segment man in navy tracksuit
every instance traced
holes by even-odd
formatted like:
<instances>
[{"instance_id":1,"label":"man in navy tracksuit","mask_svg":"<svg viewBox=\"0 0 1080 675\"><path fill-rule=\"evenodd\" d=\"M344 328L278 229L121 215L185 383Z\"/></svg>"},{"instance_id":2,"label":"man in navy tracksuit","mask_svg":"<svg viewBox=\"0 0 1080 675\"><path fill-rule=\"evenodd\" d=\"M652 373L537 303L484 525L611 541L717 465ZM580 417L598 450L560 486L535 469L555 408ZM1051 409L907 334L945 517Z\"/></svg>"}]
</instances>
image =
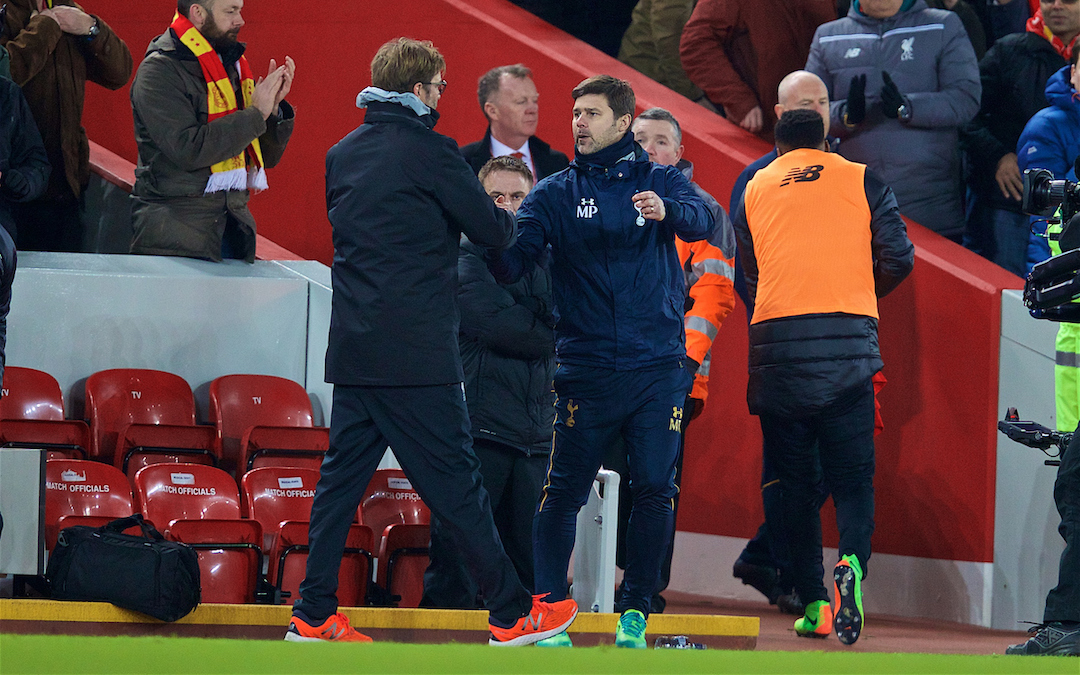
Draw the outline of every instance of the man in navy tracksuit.
<instances>
[{"instance_id":1,"label":"man in navy tracksuit","mask_svg":"<svg viewBox=\"0 0 1080 675\"><path fill-rule=\"evenodd\" d=\"M604 452L619 434L626 439L634 504L627 535L627 563L616 645L645 648L645 623L664 551L674 525L675 465L686 397L694 375L685 364L683 313L686 290L675 248L675 234L687 241L703 240L713 228L713 215L686 178L674 167L652 164L629 132L636 97L628 83L603 74L583 81L574 91L573 126L576 156L570 167L545 179L528 196L518 212L519 237L514 247L491 260L492 273L503 284L517 279L550 244L558 369L554 380L557 414L551 464L534 523L535 593L550 593L550 601L565 597L568 562L574 543L576 514L587 498ZM555 647L570 644L564 633L541 643Z\"/></svg>"}]
</instances>

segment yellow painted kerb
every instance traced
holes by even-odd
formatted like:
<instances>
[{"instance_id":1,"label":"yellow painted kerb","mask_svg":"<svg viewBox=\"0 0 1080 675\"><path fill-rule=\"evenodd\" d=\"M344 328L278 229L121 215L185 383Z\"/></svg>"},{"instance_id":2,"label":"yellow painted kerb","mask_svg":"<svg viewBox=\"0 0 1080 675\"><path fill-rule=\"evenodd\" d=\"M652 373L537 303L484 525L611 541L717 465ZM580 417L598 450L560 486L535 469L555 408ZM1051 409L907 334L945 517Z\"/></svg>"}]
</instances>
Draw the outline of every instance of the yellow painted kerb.
<instances>
[{"instance_id":1,"label":"yellow painted kerb","mask_svg":"<svg viewBox=\"0 0 1080 675\"><path fill-rule=\"evenodd\" d=\"M487 631L487 611L380 608L359 608L340 608L354 626L365 628ZM154 619L104 603L72 602L18 599L0 599L0 621L86 622L105 623L161 623ZM759 636L759 618L715 615L655 614L649 617L648 625L649 633L706 636ZM203 604L193 612L176 623L201 625L288 626L292 608L286 606ZM587 633L608 633L615 631L618 615L602 613L580 613L568 632Z\"/></svg>"}]
</instances>

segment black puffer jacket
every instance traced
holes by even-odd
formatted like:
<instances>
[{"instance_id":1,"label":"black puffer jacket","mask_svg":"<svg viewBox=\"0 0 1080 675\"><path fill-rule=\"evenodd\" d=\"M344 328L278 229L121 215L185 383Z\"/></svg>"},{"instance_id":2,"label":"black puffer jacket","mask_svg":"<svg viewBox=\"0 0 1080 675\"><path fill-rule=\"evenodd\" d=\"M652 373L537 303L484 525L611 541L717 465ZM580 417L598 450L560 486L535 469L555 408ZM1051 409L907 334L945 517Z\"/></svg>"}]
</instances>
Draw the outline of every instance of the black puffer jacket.
<instances>
[{"instance_id":1,"label":"black puffer jacket","mask_svg":"<svg viewBox=\"0 0 1080 675\"><path fill-rule=\"evenodd\" d=\"M25 202L33 200L43 195L47 187L50 173L50 164L39 132L28 105L19 87L10 80L0 77L0 225L16 238L15 224L9 206L12 202Z\"/></svg>"},{"instance_id":2,"label":"black puffer jacket","mask_svg":"<svg viewBox=\"0 0 1080 675\"><path fill-rule=\"evenodd\" d=\"M462 243L459 261L460 344L468 407L474 436L487 438L519 449L528 454L550 452L554 407L553 381L555 360L550 272L539 265L515 283L500 286L488 270L479 247L467 241Z\"/></svg>"},{"instance_id":3,"label":"black puffer jacket","mask_svg":"<svg viewBox=\"0 0 1080 675\"><path fill-rule=\"evenodd\" d=\"M1020 203L1004 197L995 180L997 164L1004 155L1016 152L1018 140L1026 124L1035 113L1049 105L1044 93L1047 80L1067 63L1047 40L1033 33L1027 32L1009 35L996 41L979 64L982 92L979 114L961 130L961 147L966 151L969 165L969 183L976 192L997 208L1006 208L1020 213Z\"/></svg>"}]
</instances>

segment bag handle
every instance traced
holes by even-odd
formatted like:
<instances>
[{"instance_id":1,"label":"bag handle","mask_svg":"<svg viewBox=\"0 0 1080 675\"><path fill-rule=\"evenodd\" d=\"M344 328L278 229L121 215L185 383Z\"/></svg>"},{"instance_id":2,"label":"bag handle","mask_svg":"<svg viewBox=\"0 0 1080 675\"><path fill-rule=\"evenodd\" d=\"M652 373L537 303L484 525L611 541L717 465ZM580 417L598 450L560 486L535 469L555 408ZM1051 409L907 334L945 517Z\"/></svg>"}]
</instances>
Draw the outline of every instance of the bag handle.
<instances>
[{"instance_id":1,"label":"bag handle","mask_svg":"<svg viewBox=\"0 0 1080 675\"><path fill-rule=\"evenodd\" d=\"M98 532L109 532L120 533L132 526L139 526L145 537L159 541L164 541L164 536L150 523L146 522L141 513L135 513L130 516L112 521L98 528Z\"/></svg>"}]
</instances>

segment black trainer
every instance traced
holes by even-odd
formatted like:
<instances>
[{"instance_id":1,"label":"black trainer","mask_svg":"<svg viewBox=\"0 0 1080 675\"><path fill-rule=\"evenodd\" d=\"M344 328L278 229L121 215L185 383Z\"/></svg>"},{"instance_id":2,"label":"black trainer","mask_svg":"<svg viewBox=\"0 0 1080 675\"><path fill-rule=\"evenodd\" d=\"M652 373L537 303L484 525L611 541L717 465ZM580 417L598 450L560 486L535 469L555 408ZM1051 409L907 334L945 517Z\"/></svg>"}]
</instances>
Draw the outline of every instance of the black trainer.
<instances>
[{"instance_id":1,"label":"black trainer","mask_svg":"<svg viewBox=\"0 0 1080 675\"><path fill-rule=\"evenodd\" d=\"M805 612L805 606L797 592L793 592L782 594L777 597L776 605L780 612L798 616L802 616Z\"/></svg>"},{"instance_id":2,"label":"black trainer","mask_svg":"<svg viewBox=\"0 0 1080 675\"><path fill-rule=\"evenodd\" d=\"M1008 647L1005 653L1009 655L1043 655L1080 656L1080 622L1049 622L1032 627L1029 631L1029 638L1026 642Z\"/></svg>"},{"instance_id":3,"label":"black trainer","mask_svg":"<svg viewBox=\"0 0 1080 675\"><path fill-rule=\"evenodd\" d=\"M743 584L750 585L764 595L768 600L770 604L776 604L780 591L777 585L778 574L775 568L748 563L741 556L735 563L733 569L733 576L741 580Z\"/></svg>"}]
</instances>

